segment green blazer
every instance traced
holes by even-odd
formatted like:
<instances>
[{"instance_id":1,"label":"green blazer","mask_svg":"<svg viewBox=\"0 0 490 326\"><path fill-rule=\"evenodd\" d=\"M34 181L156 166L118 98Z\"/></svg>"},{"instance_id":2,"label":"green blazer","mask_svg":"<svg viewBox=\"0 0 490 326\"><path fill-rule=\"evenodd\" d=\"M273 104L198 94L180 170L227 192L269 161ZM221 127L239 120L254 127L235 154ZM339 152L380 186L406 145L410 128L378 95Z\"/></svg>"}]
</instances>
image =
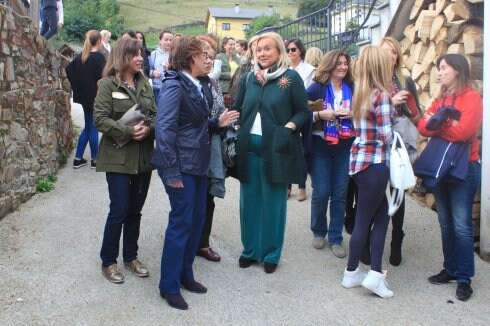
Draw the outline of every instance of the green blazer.
<instances>
[{"instance_id":1,"label":"green blazer","mask_svg":"<svg viewBox=\"0 0 490 326\"><path fill-rule=\"evenodd\" d=\"M299 131L307 119L308 115L307 97L302 78L296 71L289 69L278 78L268 81L263 87L252 73L243 75L240 81L234 106L240 113L240 128L236 146L237 156L237 169L239 180L244 183L252 176L247 175L247 163L248 141L251 129L258 111L261 117L263 150L262 155L268 182L285 184L290 183L299 183L304 179L303 163L303 153L300 138ZM283 126L292 121L296 126L296 131Z\"/></svg>"},{"instance_id":2,"label":"green blazer","mask_svg":"<svg viewBox=\"0 0 490 326\"><path fill-rule=\"evenodd\" d=\"M155 168L150 164L154 149L154 142L156 107L152 88L144 75L140 73L136 78L136 92L131 91L124 83L117 80L113 76L101 78L94 106L94 123L99 132L103 134L100 142L96 168L98 172L112 172L128 174L137 174L141 172L150 172ZM118 121L124 114L128 110L136 103L145 115L150 128L150 135L141 141L131 140L120 148L115 145L115 140L124 141L132 138L134 131L133 127L124 125Z\"/></svg>"},{"instance_id":3,"label":"green blazer","mask_svg":"<svg viewBox=\"0 0 490 326\"><path fill-rule=\"evenodd\" d=\"M231 80L232 79L231 70L228 58L225 53L221 53L217 55L216 59L220 60L222 63L221 69L221 73L219 79L220 85L222 89L222 92L227 93L228 91ZM237 55L233 54L233 60L238 66L239 68L240 64L240 60Z\"/></svg>"}]
</instances>

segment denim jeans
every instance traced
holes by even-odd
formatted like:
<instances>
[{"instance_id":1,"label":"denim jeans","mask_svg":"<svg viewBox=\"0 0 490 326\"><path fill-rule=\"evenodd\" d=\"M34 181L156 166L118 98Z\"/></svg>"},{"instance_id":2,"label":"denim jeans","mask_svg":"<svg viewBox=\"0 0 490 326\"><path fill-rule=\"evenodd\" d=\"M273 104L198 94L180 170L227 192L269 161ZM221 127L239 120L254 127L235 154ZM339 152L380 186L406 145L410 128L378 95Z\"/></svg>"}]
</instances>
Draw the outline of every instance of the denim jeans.
<instances>
[{"instance_id":1,"label":"denim jeans","mask_svg":"<svg viewBox=\"0 0 490 326\"><path fill-rule=\"evenodd\" d=\"M161 277L159 285L160 292L166 294L175 294L180 293L180 285L182 281L194 281L193 264L196 254L201 236L206 213L206 202L208 179L206 175L203 176L181 173L184 188L173 188L167 185L164 186L170 202L170 209L167 229L166 229L161 262ZM158 171L163 183L163 173L159 168Z\"/></svg>"},{"instance_id":2,"label":"denim jeans","mask_svg":"<svg viewBox=\"0 0 490 326\"><path fill-rule=\"evenodd\" d=\"M141 215L141 211L145 202L151 178L151 172L133 175L107 172L106 179L108 184L110 201L110 209L105 226L104 234L100 256L102 260L102 265L106 267L116 263L119 252L119 244L121 233L123 233L123 259L126 263L137 258L138 244Z\"/></svg>"},{"instance_id":3,"label":"denim jeans","mask_svg":"<svg viewBox=\"0 0 490 326\"><path fill-rule=\"evenodd\" d=\"M93 109L89 109L85 107L83 108L84 114L84 119L85 125L83 130L79 138L76 151L75 158L82 158L86 147L88 142L91 150L91 159L94 160L97 158L98 150L98 131L94 124L93 113Z\"/></svg>"},{"instance_id":4,"label":"denim jeans","mask_svg":"<svg viewBox=\"0 0 490 326\"><path fill-rule=\"evenodd\" d=\"M472 217L472 208L475 195L481 181L481 165L477 162L470 162L468 168L468 174L465 181L460 183L447 183L443 181L435 188L434 192L441 232L444 261L444 269L450 274L456 277L459 283L469 283L471 277L475 275L474 258L474 247Z\"/></svg>"},{"instance_id":5,"label":"denim jeans","mask_svg":"<svg viewBox=\"0 0 490 326\"><path fill-rule=\"evenodd\" d=\"M341 244L343 239L342 234L346 203L346 193L349 182L349 164L350 148L354 139L341 140L338 145L329 145L321 137L313 136L312 141L311 164L311 180L313 189L311 203L311 229L315 237L324 237L328 234L328 240L331 245ZM330 222L328 225L326 214L330 201Z\"/></svg>"}]
</instances>

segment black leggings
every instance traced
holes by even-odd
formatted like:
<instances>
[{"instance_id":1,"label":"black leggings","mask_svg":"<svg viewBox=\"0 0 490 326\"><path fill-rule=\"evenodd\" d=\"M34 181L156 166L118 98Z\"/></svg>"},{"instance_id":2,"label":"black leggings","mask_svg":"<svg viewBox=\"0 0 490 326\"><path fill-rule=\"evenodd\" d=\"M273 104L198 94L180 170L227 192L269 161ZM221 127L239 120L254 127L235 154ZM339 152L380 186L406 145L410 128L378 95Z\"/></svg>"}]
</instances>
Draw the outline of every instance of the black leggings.
<instances>
[{"instance_id":1,"label":"black leggings","mask_svg":"<svg viewBox=\"0 0 490 326\"><path fill-rule=\"evenodd\" d=\"M387 229L389 222L388 209L388 205L385 193L389 178L389 168L384 164L373 164L366 169L358 173L353 176L358 188L358 196L357 209L354 229L350 241L349 257L347 267L347 271L354 271L358 266L372 224L370 241L371 253L371 269L381 273L382 265L382 259Z\"/></svg>"}]
</instances>

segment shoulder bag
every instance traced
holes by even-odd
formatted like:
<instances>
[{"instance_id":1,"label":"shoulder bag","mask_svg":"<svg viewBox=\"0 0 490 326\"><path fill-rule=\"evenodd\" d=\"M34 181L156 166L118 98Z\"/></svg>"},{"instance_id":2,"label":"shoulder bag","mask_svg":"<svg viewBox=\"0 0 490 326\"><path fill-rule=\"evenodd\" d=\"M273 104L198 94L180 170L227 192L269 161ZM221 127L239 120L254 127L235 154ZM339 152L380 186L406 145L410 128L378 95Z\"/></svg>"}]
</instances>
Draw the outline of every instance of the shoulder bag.
<instances>
[{"instance_id":1,"label":"shoulder bag","mask_svg":"<svg viewBox=\"0 0 490 326\"><path fill-rule=\"evenodd\" d=\"M386 192L388 200L389 208L388 214L392 216L398 209L403 201L405 189L406 190L414 186L416 182L409 156L402 138L398 132L394 131L393 134L393 140L390 152L390 185L387 188ZM389 189L391 184L393 190Z\"/></svg>"}]
</instances>

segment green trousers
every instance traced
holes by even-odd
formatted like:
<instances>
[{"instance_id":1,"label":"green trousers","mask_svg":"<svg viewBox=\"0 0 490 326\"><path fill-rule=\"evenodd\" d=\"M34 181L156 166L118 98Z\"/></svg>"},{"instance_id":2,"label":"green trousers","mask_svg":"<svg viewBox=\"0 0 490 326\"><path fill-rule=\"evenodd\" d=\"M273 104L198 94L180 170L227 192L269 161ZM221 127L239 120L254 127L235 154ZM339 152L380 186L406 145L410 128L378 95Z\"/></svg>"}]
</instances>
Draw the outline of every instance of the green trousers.
<instances>
[{"instance_id":1,"label":"green trousers","mask_svg":"<svg viewBox=\"0 0 490 326\"><path fill-rule=\"evenodd\" d=\"M262 137L257 135L251 135L249 141L247 161L247 173L250 179L245 183L241 183L240 188L240 213L241 237L243 248L242 256L249 259L278 264L279 262L284 241L285 228L286 224L287 200L287 183L281 184L271 184L267 182L263 160L261 155L262 141Z\"/></svg>"}]
</instances>

